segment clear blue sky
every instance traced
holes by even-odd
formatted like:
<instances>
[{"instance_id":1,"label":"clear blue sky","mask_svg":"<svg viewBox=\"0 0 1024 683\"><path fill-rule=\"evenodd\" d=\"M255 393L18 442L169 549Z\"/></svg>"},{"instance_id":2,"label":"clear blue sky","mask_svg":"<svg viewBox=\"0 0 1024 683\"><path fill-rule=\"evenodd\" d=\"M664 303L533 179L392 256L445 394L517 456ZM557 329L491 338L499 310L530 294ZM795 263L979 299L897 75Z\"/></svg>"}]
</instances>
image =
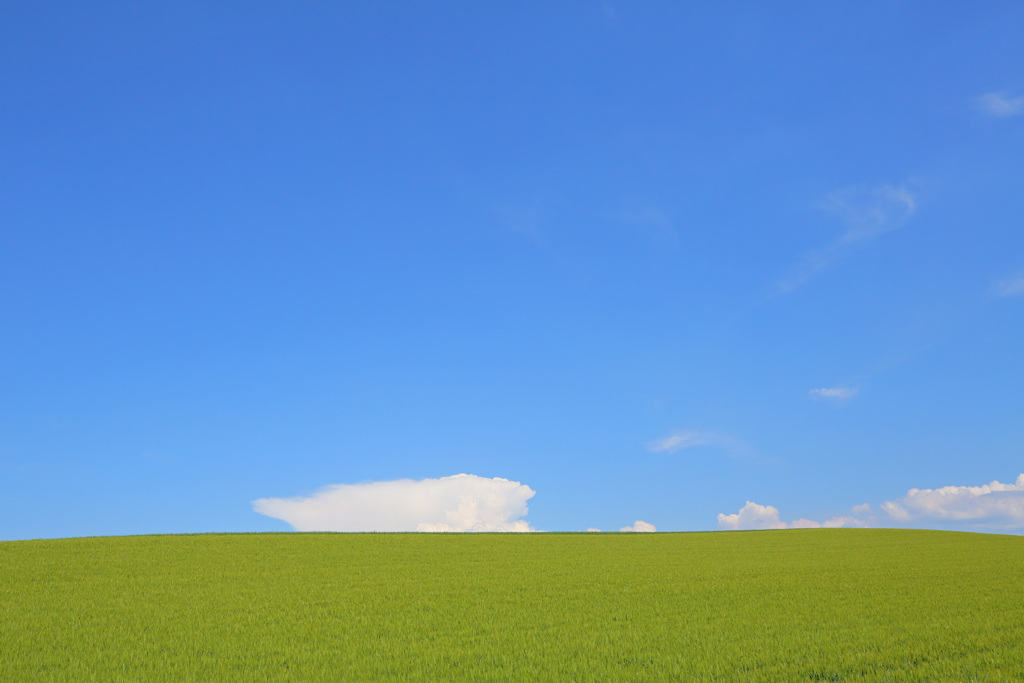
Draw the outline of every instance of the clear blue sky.
<instances>
[{"instance_id":1,"label":"clear blue sky","mask_svg":"<svg viewBox=\"0 0 1024 683\"><path fill-rule=\"evenodd\" d=\"M611 2L88 3L6 2L0 10L0 539L173 532L284 530L299 526L254 510L253 500L311 495L327 485L430 480L461 473L510 479L534 490L525 519L532 529L616 529L641 519L661 530L697 530L849 517L862 525L1024 530L1024 385L1024 5L1018 2L636 3ZM1006 490L964 489L909 495L907 490L981 486L996 479Z\"/></svg>"}]
</instances>

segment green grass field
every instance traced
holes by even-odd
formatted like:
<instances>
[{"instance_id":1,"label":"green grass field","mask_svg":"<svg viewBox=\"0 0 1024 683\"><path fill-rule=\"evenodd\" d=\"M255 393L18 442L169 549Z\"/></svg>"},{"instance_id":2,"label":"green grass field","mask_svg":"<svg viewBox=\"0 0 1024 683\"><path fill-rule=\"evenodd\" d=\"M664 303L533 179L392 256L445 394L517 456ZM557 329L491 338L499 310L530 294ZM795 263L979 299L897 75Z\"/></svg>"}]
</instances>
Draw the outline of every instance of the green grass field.
<instances>
[{"instance_id":1,"label":"green grass field","mask_svg":"<svg viewBox=\"0 0 1024 683\"><path fill-rule=\"evenodd\" d=\"M1024 537L926 531L841 529L681 534L279 534L118 537L0 543L0 681L319 680L728 680L1024 681Z\"/></svg>"}]
</instances>

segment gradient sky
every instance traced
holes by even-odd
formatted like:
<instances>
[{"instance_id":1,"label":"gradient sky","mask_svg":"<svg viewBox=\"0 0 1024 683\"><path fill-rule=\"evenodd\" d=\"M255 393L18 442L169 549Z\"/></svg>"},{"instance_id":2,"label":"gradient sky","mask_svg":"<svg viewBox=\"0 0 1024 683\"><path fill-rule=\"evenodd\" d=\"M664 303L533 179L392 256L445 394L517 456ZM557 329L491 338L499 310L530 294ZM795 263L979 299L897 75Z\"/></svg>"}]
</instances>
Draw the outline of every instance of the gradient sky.
<instances>
[{"instance_id":1,"label":"gradient sky","mask_svg":"<svg viewBox=\"0 0 1024 683\"><path fill-rule=\"evenodd\" d=\"M635 3L611 2L88 3L6 2L0 8L0 539L302 528L266 514L268 500L314 494L371 498L380 509L403 505L410 491L450 493L470 521L489 490L512 491L492 519L542 530L618 529L640 520L663 531L827 522L1022 532L1024 526L1024 432L1024 5L1018 2Z\"/></svg>"}]
</instances>

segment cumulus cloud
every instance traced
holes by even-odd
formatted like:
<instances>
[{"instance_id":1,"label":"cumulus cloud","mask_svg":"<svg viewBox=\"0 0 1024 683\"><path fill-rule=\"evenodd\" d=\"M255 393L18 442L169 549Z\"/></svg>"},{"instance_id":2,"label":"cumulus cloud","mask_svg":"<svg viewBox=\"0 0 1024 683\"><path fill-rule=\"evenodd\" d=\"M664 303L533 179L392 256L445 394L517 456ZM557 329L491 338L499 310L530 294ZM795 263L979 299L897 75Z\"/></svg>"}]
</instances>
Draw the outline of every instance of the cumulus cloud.
<instances>
[{"instance_id":1,"label":"cumulus cloud","mask_svg":"<svg viewBox=\"0 0 1024 683\"><path fill-rule=\"evenodd\" d=\"M993 92L984 94L977 98L977 105L986 113L994 117L1001 118L1024 114L1024 96L1012 97L1003 92Z\"/></svg>"},{"instance_id":2,"label":"cumulus cloud","mask_svg":"<svg viewBox=\"0 0 1024 683\"><path fill-rule=\"evenodd\" d=\"M1002 483L997 480L981 486L949 486L933 489L911 489L901 498L884 502L879 506L889 522L898 525L931 525L948 526L963 525L979 529L1008 530L1024 528L1024 472L1012 483ZM857 527L874 526L886 518L876 515L871 505L866 503L854 506L849 514L836 516L822 522L800 518L789 522L782 521L777 508L749 501L735 514L718 514L718 528L723 529L779 529Z\"/></svg>"},{"instance_id":3,"label":"cumulus cloud","mask_svg":"<svg viewBox=\"0 0 1024 683\"><path fill-rule=\"evenodd\" d=\"M910 489L906 495L895 501L886 501L880 507L894 520L900 522L952 521L994 528L1010 529L1024 527L1024 474L1020 474L1014 484L1006 484L996 481L980 486L948 486L936 489Z\"/></svg>"},{"instance_id":4,"label":"cumulus cloud","mask_svg":"<svg viewBox=\"0 0 1024 683\"><path fill-rule=\"evenodd\" d=\"M729 529L733 530L746 529L774 529L787 528L786 524L780 521L778 509L772 506L764 506L748 500L738 513L728 514L718 513L718 525L720 529Z\"/></svg>"},{"instance_id":5,"label":"cumulus cloud","mask_svg":"<svg viewBox=\"0 0 1024 683\"><path fill-rule=\"evenodd\" d=\"M1002 297L1007 297L1024 295L1024 273L1019 273L1015 275L1005 278L997 283L995 289L996 295Z\"/></svg>"},{"instance_id":6,"label":"cumulus cloud","mask_svg":"<svg viewBox=\"0 0 1024 683\"><path fill-rule=\"evenodd\" d=\"M918 198L904 185L885 185L874 188L848 188L830 194L820 206L845 224L846 230L830 244L807 255L788 277L779 283L779 292L786 293L794 291L821 270L883 234L901 227L918 209Z\"/></svg>"},{"instance_id":7,"label":"cumulus cloud","mask_svg":"<svg viewBox=\"0 0 1024 683\"><path fill-rule=\"evenodd\" d=\"M593 527L588 527L586 531L589 532L601 532L601 529Z\"/></svg>"},{"instance_id":8,"label":"cumulus cloud","mask_svg":"<svg viewBox=\"0 0 1024 683\"><path fill-rule=\"evenodd\" d=\"M837 401L846 401L854 397L859 393L859 389L855 387L833 387L831 388L822 388L812 389L809 393L813 398Z\"/></svg>"},{"instance_id":9,"label":"cumulus cloud","mask_svg":"<svg viewBox=\"0 0 1024 683\"><path fill-rule=\"evenodd\" d=\"M831 518L822 522L822 528L863 527L868 526L868 522L860 517L845 515L839 515Z\"/></svg>"},{"instance_id":10,"label":"cumulus cloud","mask_svg":"<svg viewBox=\"0 0 1024 683\"><path fill-rule=\"evenodd\" d=\"M500 477L486 478L467 473L433 479L385 481L356 484L340 484L328 486L311 495L288 498L264 498L251 502L255 512L283 520L299 531L339 531L343 532L376 531L385 532L408 531L458 532L471 531L487 531L518 532L535 531L524 518L528 512L527 501L536 494L529 486Z\"/></svg>"},{"instance_id":11,"label":"cumulus cloud","mask_svg":"<svg viewBox=\"0 0 1024 683\"><path fill-rule=\"evenodd\" d=\"M784 529L859 527L866 526L866 522L856 517L850 516L837 516L822 522L801 518L788 522L781 521L779 510L772 506L760 505L752 501L748 501L737 513L729 514L718 513L718 528L724 530Z\"/></svg>"},{"instance_id":12,"label":"cumulus cloud","mask_svg":"<svg viewBox=\"0 0 1024 683\"><path fill-rule=\"evenodd\" d=\"M620 528L620 532L653 532L657 531L654 525L641 520L636 520L632 526L627 526Z\"/></svg>"}]
</instances>

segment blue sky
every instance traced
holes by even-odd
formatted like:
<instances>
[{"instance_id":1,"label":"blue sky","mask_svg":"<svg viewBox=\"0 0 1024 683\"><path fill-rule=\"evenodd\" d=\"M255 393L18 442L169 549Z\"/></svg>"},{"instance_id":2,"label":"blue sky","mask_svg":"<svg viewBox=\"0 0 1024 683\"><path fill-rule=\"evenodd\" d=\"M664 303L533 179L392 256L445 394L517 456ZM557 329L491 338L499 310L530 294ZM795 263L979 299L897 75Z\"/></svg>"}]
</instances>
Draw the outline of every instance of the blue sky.
<instances>
[{"instance_id":1,"label":"blue sky","mask_svg":"<svg viewBox=\"0 0 1024 683\"><path fill-rule=\"evenodd\" d=\"M1022 532L1024 522L1024 172L1024 7L1019 3L310 3L15 3L0 13L0 540L88 535L340 528L620 529L639 521L664 531L823 523Z\"/></svg>"}]
</instances>

